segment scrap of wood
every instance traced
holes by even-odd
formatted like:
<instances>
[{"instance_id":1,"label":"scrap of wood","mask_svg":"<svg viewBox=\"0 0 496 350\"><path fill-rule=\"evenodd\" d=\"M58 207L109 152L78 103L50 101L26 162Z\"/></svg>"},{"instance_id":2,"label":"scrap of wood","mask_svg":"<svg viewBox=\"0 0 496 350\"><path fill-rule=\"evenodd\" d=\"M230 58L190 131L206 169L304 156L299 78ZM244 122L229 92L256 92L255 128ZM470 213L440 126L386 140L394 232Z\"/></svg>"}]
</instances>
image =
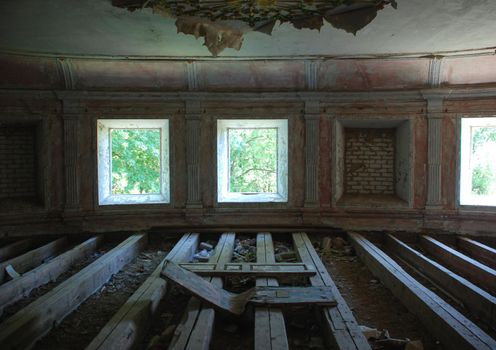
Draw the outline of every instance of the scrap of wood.
<instances>
[{"instance_id":1,"label":"scrap of wood","mask_svg":"<svg viewBox=\"0 0 496 350\"><path fill-rule=\"evenodd\" d=\"M298 305L310 303L324 305L335 305L335 301L331 290L324 286L315 288L311 287L299 287L288 288L280 287L258 286L239 294L233 294L205 280L196 274L185 269L170 261L165 262L161 275L186 289L203 301L211 305L220 311L224 311L234 315L240 315L244 313L247 304L251 302L256 304L263 305L277 304L282 305Z\"/></svg>"},{"instance_id":2,"label":"scrap of wood","mask_svg":"<svg viewBox=\"0 0 496 350\"><path fill-rule=\"evenodd\" d=\"M316 274L316 271L310 266L300 263L232 263L222 264L200 263L182 263L179 266L202 276L214 276L247 275L257 277L293 277L312 276Z\"/></svg>"},{"instance_id":3,"label":"scrap of wood","mask_svg":"<svg viewBox=\"0 0 496 350\"><path fill-rule=\"evenodd\" d=\"M392 259L380 249L368 240L359 234L349 233L350 240L357 254L366 265L413 314L417 316L432 333L442 342L444 347L451 349L479 349L483 350L496 349L496 341L441 298L420 283L405 271Z\"/></svg>"}]
</instances>

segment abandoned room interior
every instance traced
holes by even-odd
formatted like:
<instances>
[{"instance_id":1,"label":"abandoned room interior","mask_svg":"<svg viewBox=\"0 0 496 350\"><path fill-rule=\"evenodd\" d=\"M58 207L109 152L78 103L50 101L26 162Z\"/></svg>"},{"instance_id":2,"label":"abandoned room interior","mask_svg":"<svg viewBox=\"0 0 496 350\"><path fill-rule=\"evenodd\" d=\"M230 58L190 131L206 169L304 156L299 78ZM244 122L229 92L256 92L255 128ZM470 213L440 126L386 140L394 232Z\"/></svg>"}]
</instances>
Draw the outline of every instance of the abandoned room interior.
<instances>
[{"instance_id":1,"label":"abandoned room interior","mask_svg":"<svg viewBox=\"0 0 496 350\"><path fill-rule=\"evenodd\" d=\"M0 2L0 349L94 350L125 349L156 350L282 350L335 349L349 350L496 349L496 1L479 0L17 0Z\"/></svg>"}]
</instances>

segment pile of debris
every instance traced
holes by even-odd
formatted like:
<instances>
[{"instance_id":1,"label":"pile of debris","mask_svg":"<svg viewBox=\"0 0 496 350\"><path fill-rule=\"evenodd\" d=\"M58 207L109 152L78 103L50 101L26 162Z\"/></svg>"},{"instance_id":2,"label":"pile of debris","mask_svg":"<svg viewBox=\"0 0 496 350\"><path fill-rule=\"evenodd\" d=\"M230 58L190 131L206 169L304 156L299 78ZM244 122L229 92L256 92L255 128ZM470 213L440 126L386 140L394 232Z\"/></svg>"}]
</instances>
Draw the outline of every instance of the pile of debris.
<instances>
[{"instance_id":1,"label":"pile of debris","mask_svg":"<svg viewBox=\"0 0 496 350\"><path fill-rule=\"evenodd\" d=\"M284 242L278 241L274 241L273 244L274 244L274 248L275 258L276 262L284 262L288 263L295 262L297 261L297 257L295 252L292 248L292 245L289 244Z\"/></svg>"},{"instance_id":2,"label":"pile of debris","mask_svg":"<svg viewBox=\"0 0 496 350\"><path fill-rule=\"evenodd\" d=\"M389 334L388 330L384 330L380 331L374 328L370 328L366 326L361 325L360 327L364 335L367 339L374 350L385 349L410 350L424 350L423 343L419 340L415 340L413 341L407 338L405 339L399 339L391 338Z\"/></svg>"},{"instance_id":3,"label":"pile of debris","mask_svg":"<svg viewBox=\"0 0 496 350\"><path fill-rule=\"evenodd\" d=\"M314 240L313 244L316 250L322 258L326 258L338 256L352 256L354 255L352 246L344 239L338 236L334 237L327 236L322 238L320 242Z\"/></svg>"},{"instance_id":4,"label":"pile of debris","mask_svg":"<svg viewBox=\"0 0 496 350\"><path fill-rule=\"evenodd\" d=\"M239 263L256 262L256 238L245 238L243 239L236 239L234 248L232 261Z\"/></svg>"},{"instance_id":5,"label":"pile of debris","mask_svg":"<svg viewBox=\"0 0 496 350\"><path fill-rule=\"evenodd\" d=\"M210 240L205 242L201 242L198 247L198 248L193 256L192 260L190 262L194 263L199 262L208 262L210 258L214 253L215 251L214 246L215 248L216 242L214 241L210 241Z\"/></svg>"}]
</instances>

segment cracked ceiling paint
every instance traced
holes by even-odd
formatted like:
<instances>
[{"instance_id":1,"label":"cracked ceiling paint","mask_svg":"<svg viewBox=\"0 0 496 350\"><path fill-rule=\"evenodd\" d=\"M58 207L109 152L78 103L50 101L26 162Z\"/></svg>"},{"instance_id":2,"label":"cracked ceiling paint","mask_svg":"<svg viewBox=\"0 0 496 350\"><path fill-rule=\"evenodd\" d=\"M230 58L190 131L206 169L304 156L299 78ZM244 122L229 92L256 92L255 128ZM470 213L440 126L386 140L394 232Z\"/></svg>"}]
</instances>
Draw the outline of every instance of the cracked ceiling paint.
<instances>
[{"instance_id":1,"label":"cracked ceiling paint","mask_svg":"<svg viewBox=\"0 0 496 350\"><path fill-rule=\"evenodd\" d=\"M220 56L224 58L319 57L359 57L409 55L416 56L486 49L495 47L496 18L496 2L491 0L449 0L441 1L419 0L397 0L397 11L391 5L378 12L376 18L356 35L335 28L325 21L320 31L308 29L295 30L292 24L278 22L273 26L272 35L250 31L243 35L242 49L238 51L229 47ZM111 0L87 0L83 1L67 0L18 0L0 2L0 52L27 52L59 55L107 56L145 58L155 57L180 58L211 58L211 52L191 35L178 34L174 18L165 18L149 8L140 9L133 12L112 6Z\"/></svg>"}]
</instances>

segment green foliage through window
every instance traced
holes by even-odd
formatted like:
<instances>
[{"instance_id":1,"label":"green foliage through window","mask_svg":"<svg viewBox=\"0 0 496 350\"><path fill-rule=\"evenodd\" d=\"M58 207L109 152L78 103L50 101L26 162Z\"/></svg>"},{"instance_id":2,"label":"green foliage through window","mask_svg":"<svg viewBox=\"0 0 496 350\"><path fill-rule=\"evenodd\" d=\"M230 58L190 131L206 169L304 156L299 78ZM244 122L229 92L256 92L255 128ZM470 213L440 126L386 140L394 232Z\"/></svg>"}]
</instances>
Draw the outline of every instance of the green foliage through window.
<instances>
[{"instance_id":1,"label":"green foliage through window","mask_svg":"<svg viewBox=\"0 0 496 350\"><path fill-rule=\"evenodd\" d=\"M160 193L161 149L161 136L160 129L111 129L112 173L112 194L155 194Z\"/></svg>"},{"instance_id":2,"label":"green foliage through window","mask_svg":"<svg viewBox=\"0 0 496 350\"><path fill-rule=\"evenodd\" d=\"M229 156L229 169L230 173L229 182L229 192L256 193L273 193L277 192L277 128L235 128L228 130Z\"/></svg>"},{"instance_id":3,"label":"green foliage through window","mask_svg":"<svg viewBox=\"0 0 496 350\"><path fill-rule=\"evenodd\" d=\"M496 127L474 127L472 130L472 152L471 156L472 176L472 193L478 195L496 195Z\"/></svg>"}]
</instances>

